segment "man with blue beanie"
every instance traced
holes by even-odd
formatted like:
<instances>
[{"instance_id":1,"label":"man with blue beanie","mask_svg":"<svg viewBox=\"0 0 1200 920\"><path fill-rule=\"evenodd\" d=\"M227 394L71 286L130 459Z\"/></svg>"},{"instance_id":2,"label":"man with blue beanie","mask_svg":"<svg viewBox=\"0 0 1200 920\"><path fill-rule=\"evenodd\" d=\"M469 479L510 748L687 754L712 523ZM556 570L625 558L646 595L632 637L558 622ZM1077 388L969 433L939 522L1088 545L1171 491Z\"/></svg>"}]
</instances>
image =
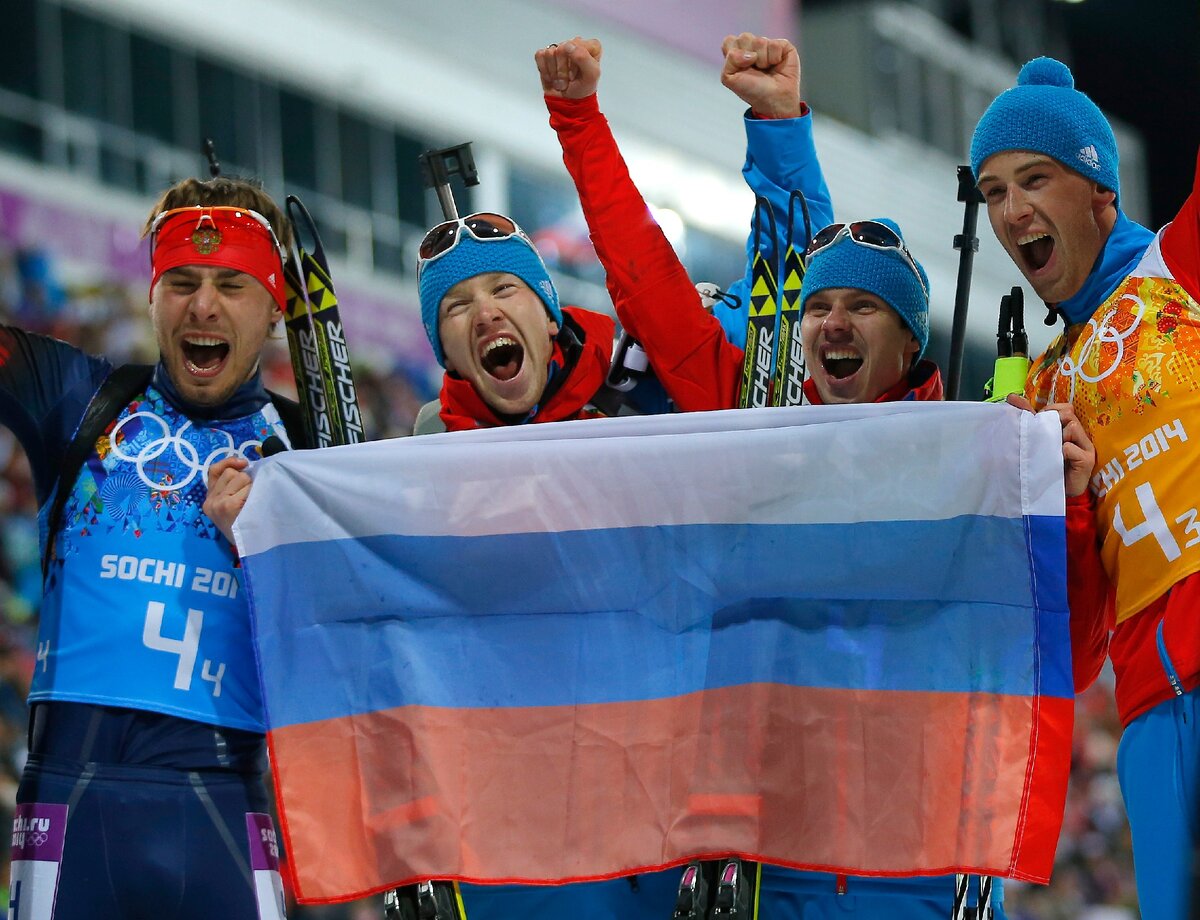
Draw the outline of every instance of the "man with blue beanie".
<instances>
[{"instance_id":1,"label":"man with blue beanie","mask_svg":"<svg viewBox=\"0 0 1200 920\"><path fill-rule=\"evenodd\" d=\"M532 422L544 422L600 415L589 404L607 376L615 328L611 317L560 305L557 291L539 254L523 231L504 215L481 213L437 225L421 243L418 273L422 318L435 357L446 370L435 419L418 420L419 433L432 429L457 430Z\"/></svg>"},{"instance_id":2,"label":"man with blue beanie","mask_svg":"<svg viewBox=\"0 0 1200 920\"><path fill-rule=\"evenodd\" d=\"M556 289L541 258L528 237L510 218L495 213L481 213L441 223L428 232L419 249L418 277L423 323L435 357L447 369L438 400L422 408L413 433L601 417L612 404L612 390L606 386L616 326L610 316L575 307L561 307ZM713 374L696 368L674 328L651 330L641 341L665 359L655 373L667 395L682 409L717 408L712 390ZM650 303L632 307L634 314L654 308ZM697 293L683 275L687 292L694 301ZM631 315L618 300L618 309L626 317ZM709 334L720 337L718 325Z\"/></svg>"},{"instance_id":3,"label":"man with blue beanie","mask_svg":"<svg viewBox=\"0 0 1200 920\"><path fill-rule=\"evenodd\" d=\"M817 233L806 254L807 267L801 295L801 340L810 376L803 386L808 401L815 404L883 402L906 399L935 400L942 398L941 376L935 364L921 358L928 341L929 280L923 268L909 253L897 224L885 218L844 224L832 224Z\"/></svg>"},{"instance_id":4,"label":"man with blue beanie","mask_svg":"<svg viewBox=\"0 0 1200 920\"><path fill-rule=\"evenodd\" d=\"M1197 772L1200 768L1200 538L1194 482L1200 449L1200 171L1176 220L1155 234L1130 220L1121 210L1118 152L1110 125L1091 99L1074 88L1072 72L1059 61L1041 57L1023 66L1015 86L998 96L980 119L971 144L971 161L995 234L1027 280L1067 328L1033 365L1024 390L1033 407L1076 417L1096 447L1096 472L1087 491L1068 501L1068 568L1076 690L1093 682L1107 654L1113 661L1117 707L1124 727L1116 764L1132 832L1139 903L1143 917L1186 917L1192 853L1197 840Z\"/></svg>"}]
</instances>

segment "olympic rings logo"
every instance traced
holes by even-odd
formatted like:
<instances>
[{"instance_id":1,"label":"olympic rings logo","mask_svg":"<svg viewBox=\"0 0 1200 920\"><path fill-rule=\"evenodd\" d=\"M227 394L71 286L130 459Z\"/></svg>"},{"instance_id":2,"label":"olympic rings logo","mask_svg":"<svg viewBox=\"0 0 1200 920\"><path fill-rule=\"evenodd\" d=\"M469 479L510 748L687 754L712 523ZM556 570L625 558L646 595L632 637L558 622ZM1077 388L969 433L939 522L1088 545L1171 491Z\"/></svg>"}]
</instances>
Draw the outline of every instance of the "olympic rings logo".
<instances>
[{"instance_id":1,"label":"olympic rings logo","mask_svg":"<svg viewBox=\"0 0 1200 920\"><path fill-rule=\"evenodd\" d=\"M251 460L246 451L251 448L261 448L261 440L249 440L235 446L233 437L227 432L217 430L213 432L222 435L228 443L214 449L201 461L197 446L183 436L192 428L191 420L187 421L176 433L172 433L167 422L153 412L143 410L129 414L116 425L110 436L111 452L122 461L135 465L139 478L151 491L168 492L184 489L199 475L204 477L212 464L225 457L241 455ZM130 454L118 438L125 425L138 418L144 419L143 424L157 423L162 433L142 446L136 454ZM164 455L169 450L173 453L166 458L171 468L156 479L147 473L146 467ZM176 481L172 481L176 470L187 473Z\"/></svg>"},{"instance_id":2,"label":"olympic rings logo","mask_svg":"<svg viewBox=\"0 0 1200 920\"><path fill-rule=\"evenodd\" d=\"M1094 317L1088 321L1088 332L1079 353L1078 362L1067 353L1059 360L1061 375L1071 379L1071 396L1073 400L1077 377L1092 385L1111 375L1121 364L1125 350L1125 342L1139 327L1147 309L1143 300L1135 295L1126 293L1115 307L1109 310L1098 325ZM1086 372L1083 367L1094 350L1100 356L1100 347L1108 342L1116 345L1116 351L1111 364L1099 368L1095 376ZM1119 311L1120 304L1128 299L1136 305L1132 312L1133 322L1123 331L1112 328L1110 324Z\"/></svg>"}]
</instances>

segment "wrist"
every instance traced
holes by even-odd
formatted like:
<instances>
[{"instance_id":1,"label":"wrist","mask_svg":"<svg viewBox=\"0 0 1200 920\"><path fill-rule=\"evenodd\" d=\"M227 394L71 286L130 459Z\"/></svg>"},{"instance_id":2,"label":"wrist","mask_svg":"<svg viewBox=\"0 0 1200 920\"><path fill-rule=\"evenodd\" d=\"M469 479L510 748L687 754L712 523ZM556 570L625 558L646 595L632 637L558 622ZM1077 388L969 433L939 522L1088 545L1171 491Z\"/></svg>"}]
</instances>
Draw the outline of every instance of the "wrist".
<instances>
[{"instance_id":1,"label":"wrist","mask_svg":"<svg viewBox=\"0 0 1200 920\"><path fill-rule=\"evenodd\" d=\"M751 117L763 120L776 120L803 117L809 113L809 109L806 103L800 99L792 103L781 105L771 105L760 109L753 105L750 110Z\"/></svg>"}]
</instances>

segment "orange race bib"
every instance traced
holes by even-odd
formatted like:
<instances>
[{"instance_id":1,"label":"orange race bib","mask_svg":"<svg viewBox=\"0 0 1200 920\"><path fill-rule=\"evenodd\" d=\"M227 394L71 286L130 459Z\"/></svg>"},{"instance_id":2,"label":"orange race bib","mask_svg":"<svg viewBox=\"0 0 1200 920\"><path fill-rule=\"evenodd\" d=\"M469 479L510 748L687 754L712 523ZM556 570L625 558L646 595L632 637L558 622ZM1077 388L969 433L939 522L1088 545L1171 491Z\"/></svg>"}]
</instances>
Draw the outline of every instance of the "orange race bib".
<instances>
[{"instance_id":1,"label":"orange race bib","mask_svg":"<svg viewBox=\"0 0 1200 920\"><path fill-rule=\"evenodd\" d=\"M1128 276L1088 321L1056 340L1030 374L1025 393L1039 409L1052 402L1070 402L1095 445L1098 460L1090 486L1097 498L1097 523L1105 569L1116 588L1117 623L1131 617L1186 576L1200 570L1200 489L1196 488L1200 469L1200 306L1171 278Z\"/></svg>"}]
</instances>

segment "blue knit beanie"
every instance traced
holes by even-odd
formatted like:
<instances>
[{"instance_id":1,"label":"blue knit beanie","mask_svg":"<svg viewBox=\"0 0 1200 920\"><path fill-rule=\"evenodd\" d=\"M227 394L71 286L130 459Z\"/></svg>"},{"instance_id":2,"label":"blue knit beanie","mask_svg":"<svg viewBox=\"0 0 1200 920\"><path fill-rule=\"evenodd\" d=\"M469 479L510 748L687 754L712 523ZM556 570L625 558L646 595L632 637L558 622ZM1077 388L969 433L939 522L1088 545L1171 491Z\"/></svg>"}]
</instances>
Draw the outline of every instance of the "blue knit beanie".
<instances>
[{"instance_id":1,"label":"blue knit beanie","mask_svg":"<svg viewBox=\"0 0 1200 920\"><path fill-rule=\"evenodd\" d=\"M928 302L929 279L923 267L914 258L913 262L920 274L920 281L900 251L880 249L857 243L847 234L830 246L816 253L807 268L802 284L801 316L810 296L822 290L833 288L854 288L864 290L882 299L897 312L917 339L920 349L916 357L918 361L927 346L929 335ZM888 218L873 218L874 222L887 226L903 239L899 226Z\"/></svg>"},{"instance_id":2,"label":"blue knit beanie","mask_svg":"<svg viewBox=\"0 0 1200 920\"><path fill-rule=\"evenodd\" d=\"M977 180L982 165L993 154L1010 150L1028 150L1048 155L1070 169L1114 192L1119 199L1118 150L1111 126L1098 107L1083 93L1075 89L1073 76L1067 66L1052 58L1040 57L1026 63L1019 73L1016 86L1003 92L993 101L976 126L970 150L971 167Z\"/></svg>"},{"instance_id":3,"label":"blue knit beanie","mask_svg":"<svg viewBox=\"0 0 1200 920\"><path fill-rule=\"evenodd\" d=\"M439 306L448 291L459 282L484 273L505 272L520 278L541 298L551 318L561 327L563 319L557 291L540 256L529 240L521 233L505 238L480 241L460 227L458 243L450 251L430 261L418 263L418 280L422 319L436 359L441 366L446 364L439 333Z\"/></svg>"}]
</instances>

